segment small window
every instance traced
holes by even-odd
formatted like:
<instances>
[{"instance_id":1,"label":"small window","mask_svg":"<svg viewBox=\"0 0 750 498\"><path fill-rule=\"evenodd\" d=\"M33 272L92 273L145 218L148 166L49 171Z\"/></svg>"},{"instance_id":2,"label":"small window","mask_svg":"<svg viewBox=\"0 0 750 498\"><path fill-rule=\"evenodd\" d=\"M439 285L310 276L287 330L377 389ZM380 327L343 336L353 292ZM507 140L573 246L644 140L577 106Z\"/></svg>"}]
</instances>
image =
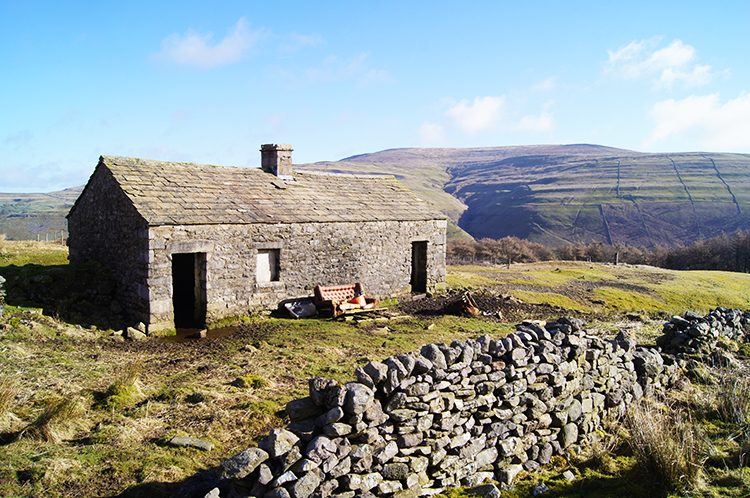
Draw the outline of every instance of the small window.
<instances>
[{"instance_id":1,"label":"small window","mask_svg":"<svg viewBox=\"0 0 750 498\"><path fill-rule=\"evenodd\" d=\"M279 249L260 249L257 254L256 275L256 282L270 282L279 281Z\"/></svg>"}]
</instances>

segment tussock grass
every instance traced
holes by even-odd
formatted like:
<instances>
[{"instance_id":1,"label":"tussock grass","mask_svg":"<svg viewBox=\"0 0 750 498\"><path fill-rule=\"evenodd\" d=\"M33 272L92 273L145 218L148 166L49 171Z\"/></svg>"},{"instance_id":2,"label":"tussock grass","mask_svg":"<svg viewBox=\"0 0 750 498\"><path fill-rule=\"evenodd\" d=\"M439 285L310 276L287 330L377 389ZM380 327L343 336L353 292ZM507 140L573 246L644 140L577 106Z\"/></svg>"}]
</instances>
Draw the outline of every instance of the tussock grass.
<instances>
[{"instance_id":1,"label":"tussock grass","mask_svg":"<svg viewBox=\"0 0 750 498\"><path fill-rule=\"evenodd\" d=\"M27 438L43 442L58 443L62 440L77 423L77 418L84 412L82 400L77 397L64 396L59 396L50 399L46 402L42 412L37 419L26 427L18 434L18 438Z\"/></svg>"},{"instance_id":2,"label":"tussock grass","mask_svg":"<svg viewBox=\"0 0 750 498\"><path fill-rule=\"evenodd\" d=\"M628 442L639 466L653 483L669 490L687 494L698 489L703 485L704 468L707 452L707 444L698 426L692 422L686 413L661 404L650 402L643 402L633 406L627 414L626 423L630 435Z\"/></svg>"},{"instance_id":3,"label":"tussock grass","mask_svg":"<svg viewBox=\"0 0 750 498\"><path fill-rule=\"evenodd\" d=\"M139 385L139 380L143 367L143 359L138 359L125 366L114 383L111 384L106 391L102 405L108 408L122 407L129 405L138 397L142 395Z\"/></svg>"},{"instance_id":4,"label":"tussock grass","mask_svg":"<svg viewBox=\"0 0 750 498\"><path fill-rule=\"evenodd\" d=\"M241 388L246 388L259 389L269 387L270 383L268 380L258 375L251 374L239 377L234 381L234 385Z\"/></svg>"}]
</instances>

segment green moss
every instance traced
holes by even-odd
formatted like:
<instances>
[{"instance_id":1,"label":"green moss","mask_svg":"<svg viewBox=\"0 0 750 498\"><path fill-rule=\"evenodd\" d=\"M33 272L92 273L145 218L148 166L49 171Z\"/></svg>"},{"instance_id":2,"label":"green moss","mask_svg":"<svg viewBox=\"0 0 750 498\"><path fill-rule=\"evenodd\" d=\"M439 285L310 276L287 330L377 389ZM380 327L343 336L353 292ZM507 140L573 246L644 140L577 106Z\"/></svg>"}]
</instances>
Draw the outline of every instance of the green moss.
<instances>
[{"instance_id":1,"label":"green moss","mask_svg":"<svg viewBox=\"0 0 750 498\"><path fill-rule=\"evenodd\" d=\"M234 385L241 388L245 388L260 389L266 387L268 387L269 383L267 380L257 375L251 375L253 374L239 377L234 381Z\"/></svg>"},{"instance_id":2,"label":"green moss","mask_svg":"<svg viewBox=\"0 0 750 498\"><path fill-rule=\"evenodd\" d=\"M101 406L109 409L116 408L120 408L132 405L136 400L142 396L142 392L138 386L138 378L141 372L142 364L140 361L135 361L126 366L120 374L118 379L110 385L104 395Z\"/></svg>"}]
</instances>

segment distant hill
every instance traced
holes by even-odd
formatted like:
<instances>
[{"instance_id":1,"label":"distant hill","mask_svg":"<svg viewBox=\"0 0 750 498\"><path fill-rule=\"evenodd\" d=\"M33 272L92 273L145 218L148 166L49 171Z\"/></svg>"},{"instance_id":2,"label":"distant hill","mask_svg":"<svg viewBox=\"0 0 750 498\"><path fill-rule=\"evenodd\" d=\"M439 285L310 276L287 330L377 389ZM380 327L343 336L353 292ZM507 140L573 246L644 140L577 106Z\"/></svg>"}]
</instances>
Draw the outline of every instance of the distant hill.
<instances>
[{"instance_id":1,"label":"distant hill","mask_svg":"<svg viewBox=\"0 0 750 498\"><path fill-rule=\"evenodd\" d=\"M750 228L750 154L698 153L652 154L594 145L578 144L467 148L422 148L394 149L354 156L338 161L294 165L295 169L368 174L392 174L422 198L433 205L474 238L516 236L551 246L558 246L567 242L625 244L645 247L687 245L699 239ZM77 187L47 194L0 194L0 231L10 239L35 239L66 227L64 216L83 188Z\"/></svg>"},{"instance_id":2,"label":"distant hill","mask_svg":"<svg viewBox=\"0 0 750 498\"><path fill-rule=\"evenodd\" d=\"M393 173L419 195L434 205L475 238L516 236L552 246L570 242L626 244L646 247L684 245L725 232L750 228L750 156L745 154L698 153L652 154L593 145L579 144L499 147L460 149L395 149L350 157L337 162L325 162L295 166L296 168L359 173Z\"/></svg>"},{"instance_id":3,"label":"distant hill","mask_svg":"<svg viewBox=\"0 0 750 498\"><path fill-rule=\"evenodd\" d=\"M55 234L65 230L67 235L67 225L65 217L84 187L75 187L56 192L32 194L0 193L0 234L5 234L8 240L38 240L36 238L53 240Z\"/></svg>"}]
</instances>

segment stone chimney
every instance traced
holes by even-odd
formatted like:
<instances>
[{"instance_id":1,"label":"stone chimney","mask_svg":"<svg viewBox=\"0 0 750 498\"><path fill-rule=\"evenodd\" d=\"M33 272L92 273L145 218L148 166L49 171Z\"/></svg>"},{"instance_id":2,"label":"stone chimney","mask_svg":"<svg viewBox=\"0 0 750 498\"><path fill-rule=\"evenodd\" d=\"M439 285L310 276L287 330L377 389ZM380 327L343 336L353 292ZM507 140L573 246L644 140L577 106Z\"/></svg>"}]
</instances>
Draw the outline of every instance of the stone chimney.
<instances>
[{"instance_id":1,"label":"stone chimney","mask_svg":"<svg viewBox=\"0 0 750 498\"><path fill-rule=\"evenodd\" d=\"M263 144L261 147L261 167L264 172L270 173L282 179L293 179L292 160L292 146L289 144Z\"/></svg>"}]
</instances>

